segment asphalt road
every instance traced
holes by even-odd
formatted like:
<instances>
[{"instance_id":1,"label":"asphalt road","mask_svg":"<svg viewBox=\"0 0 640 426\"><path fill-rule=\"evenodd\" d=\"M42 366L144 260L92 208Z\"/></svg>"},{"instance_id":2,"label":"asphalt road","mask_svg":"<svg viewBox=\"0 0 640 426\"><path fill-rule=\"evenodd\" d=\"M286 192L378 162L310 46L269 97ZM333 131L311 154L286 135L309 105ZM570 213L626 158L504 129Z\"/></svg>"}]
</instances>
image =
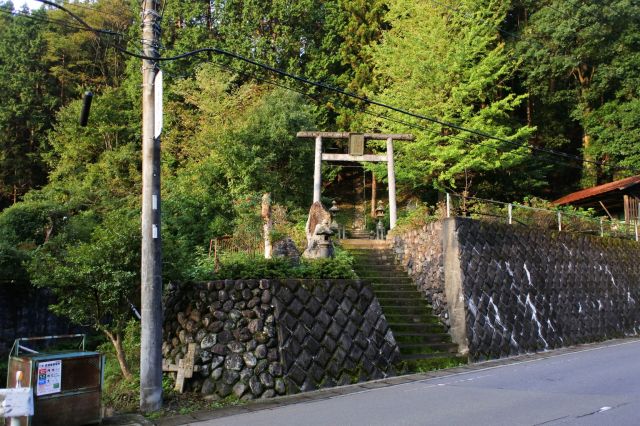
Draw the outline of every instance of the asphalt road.
<instances>
[{"instance_id":1,"label":"asphalt road","mask_svg":"<svg viewBox=\"0 0 640 426\"><path fill-rule=\"evenodd\" d=\"M640 341L635 340L616 345L593 349L437 378L364 391L336 397L257 411L191 424L200 426L295 425L538 425L640 425Z\"/></svg>"}]
</instances>

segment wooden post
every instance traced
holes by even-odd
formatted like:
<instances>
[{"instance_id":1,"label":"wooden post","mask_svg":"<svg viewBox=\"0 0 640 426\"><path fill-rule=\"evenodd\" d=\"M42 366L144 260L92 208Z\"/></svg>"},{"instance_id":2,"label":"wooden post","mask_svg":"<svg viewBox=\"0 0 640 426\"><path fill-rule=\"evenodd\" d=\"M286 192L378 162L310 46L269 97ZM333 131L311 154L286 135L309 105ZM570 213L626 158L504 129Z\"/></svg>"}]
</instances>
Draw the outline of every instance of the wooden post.
<instances>
[{"instance_id":1,"label":"wooden post","mask_svg":"<svg viewBox=\"0 0 640 426\"><path fill-rule=\"evenodd\" d=\"M215 273L219 272L220 268L219 255L218 240L220 239L216 238L214 241L214 271Z\"/></svg>"},{"instance_id":2,"label":"wooden post","mask_svg":"<svg viewBox=\"0 0 640 426\"><path fill-rule=\"evenodd\" d=\"M374 218L376 217L377 194L377 183L376 178L374 173L372 171L371 186L371 217Z\"/></svg>"},{"instance_id":3,"label":"wooden post","mask_svg":"<svg viewBox=\"0 0 640 426\"><path fill-rule=\"evenodd\" d=\"M390 229L394 229L396 225L397 218L396 203L396 196L395 173L394 165L393 148L393 140L390 136L387 140L387 156L388 176L389 198L390 224Z\"/></svg>"},{"instance_id":4,"label":"wooden post","mask_svg":"<svg viewBox=\"0 0 640 426\"><path fill-rule=\"evenodd\" d=\"M322 150L322 136L316 136L315 141L315 151L314 174L313 202L320 202L321 190L321 172Z\"/></svg>"},{"instance_id":5,"label":"wooden post","mask_svg":"<svg viewBox=\"0 0 640 426\"><path fill-rule=\"evenodd\" d=\"M272 259L272 250L271 233L273 225L271 214L271 202L270 193L265 193L262 197L261 215L263 220L263 229L264 251L264 259Z\"/></svg>"},{"instance_id":6,"label":"wooden post","mask_svg":"<svg viewBox=\"0 0 640 426\"><path fill-rule=\"evenodd\" d=\"M558 230L561 231L562 231L562 214L559 210L557 213Z\"/></svg>"}]
</instances>

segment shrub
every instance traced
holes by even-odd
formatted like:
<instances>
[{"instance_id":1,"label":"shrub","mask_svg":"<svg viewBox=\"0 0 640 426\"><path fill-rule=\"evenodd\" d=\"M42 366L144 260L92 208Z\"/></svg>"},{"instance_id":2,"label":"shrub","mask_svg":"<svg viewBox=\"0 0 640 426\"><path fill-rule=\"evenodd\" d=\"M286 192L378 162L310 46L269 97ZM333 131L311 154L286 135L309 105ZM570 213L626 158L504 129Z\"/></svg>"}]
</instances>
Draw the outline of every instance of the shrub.
<instances>
[{"instance_id":1,"label":"shrub","mask_svg":"<svg viewBox=\"0 0 640 426\"><path fill-rule=\"evenodd\" d=\"M235 253L223 255L220 260L220 269L214 273L214 259L209 257L200 249L196 254L196 259L189 275L190 279L197 281L216 279L269 279L280 278L331 279L353 279L358 277L353 270L353 259L349 253L340 249L336 249L335 257L331 259L302 259L299 265L293 265L289 259L281 258L265 259L261 257L248 255L241 253Z\"/></svg>"}]
</instances>

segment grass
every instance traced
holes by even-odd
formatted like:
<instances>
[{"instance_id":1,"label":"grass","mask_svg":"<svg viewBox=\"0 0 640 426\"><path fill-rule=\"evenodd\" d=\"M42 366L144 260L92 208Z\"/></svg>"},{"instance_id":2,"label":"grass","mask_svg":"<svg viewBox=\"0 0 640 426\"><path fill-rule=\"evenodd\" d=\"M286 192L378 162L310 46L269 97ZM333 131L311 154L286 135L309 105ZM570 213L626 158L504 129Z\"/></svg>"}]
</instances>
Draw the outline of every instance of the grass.
<instances>
[{"instance_id":1,"label":"grass","mask_svg":"<svg viewBox=\"0 0 640 426\"><path fill-rule=\"evenodd\" d=\"M215 401L207 401L201 394L191 393L178 394L174 392L166 393L163 403L163 409L146 415L148 419L152 420L179 415L185 415L200 411L221 409L226 407L235 406L246 404L246 401L239 400L235 395L231 395L221 400Z\"/></svg>"},{"instance_id":2,"label":"grass","mask_svg":"<svg viewBox=\"0 0 640 426\"><path fill-rule=\"evenodd\" d=\"M435 358L428 359L404 361L401 364L401 370L407 374L416 373L421 373L438 370L457 367L468 363L467 358L459 356L453 356L449 357Z\"/></svg>"}]
</instances>

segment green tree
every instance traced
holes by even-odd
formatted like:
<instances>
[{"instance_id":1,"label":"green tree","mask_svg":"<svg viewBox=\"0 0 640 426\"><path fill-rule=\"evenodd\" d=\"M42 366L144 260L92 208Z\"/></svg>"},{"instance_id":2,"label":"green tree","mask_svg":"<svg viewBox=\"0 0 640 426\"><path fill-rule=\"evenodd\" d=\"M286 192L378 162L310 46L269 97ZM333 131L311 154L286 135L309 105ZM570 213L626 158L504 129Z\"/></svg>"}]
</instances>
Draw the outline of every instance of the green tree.
<instances>
[{"instance_id":1,"label":"green tree","mask_svg":"<svg viewBox=\"0 0 640 426\"><path fill-rule=\"evenodd\" d=\"M78 99L83 90L100 91L105 88L117 86L124 77L126 62L124 55L115 48L115 44L122 44L122 36L108 35L100 35L82 28L78 22L70 18L66 12L58 9L47 10L47 18L53 20L53 24L48 25L45 34L47 45L46 58L49 64L48 73L58 81L57 95L60 103L64 105L70 100ZM94 28L109 30L115 33L126 34L133 20L133 12L129 1L123 0L101 0L90 5L84 4L67 4L67 8Z\"/></svg>"},{"instance_id":2,"label":"green tree","mask_svg":"<svg viewBox=\"0 0 640 426\"><path fill-rule=\"evenodd\" d=\"M512 92L508 84L519 63L507 49L497 30L507 14L507 4L499 1L478 2L470 0L456 3L458 9L470 11L475 19L470 20L467 14L455 12L453 8L427 1L394 0L389 2L386 20L391 27L372 51L380 94L371 94L387 103L461 126L504 138L515 143L525 143L534 129L517 124L515 113L525 97ZM506 179L495 180L496 175L517 176L529 158L529 149L482 138L423 121L415 122L420 127L415 128L381 119L368 119L369 126L386 131L415 133L417 137L415 143L397 143L397 180L410 193L423 193L433 187L456 190L480 192L484 195L509 196L501 185ZM535 175L528 174L527 186L541 184ZM385 114L390 112L372 107L370 112ZM395 115L391 118L412 121L405 116ZM378 176L386 176L382 168L376 171Z\"/></svg>"},{"instance_id":3,"label":"green tree","mask_svg":"<svg viewBox=\"0 0 640 426\"><path fill-rule=\"evenodd\" d=\"M59 111L56 131L51 134L51 150L47 159L52 170L51 181L42 189L28 193L23 201L0 213L0 240L7 243L12 265L28 265L29 278L33 284L50 289L57 298L57 302L50 307L53 312L66 317L75 323L93 327L106 335L114 347L124 376L131 378L122 347L122 333L132 314L129 307L139 299L139 207L140 179L138 145L138 131L124 124L129 120L130 109L122 90L114 89L95 97L91 128L82 128L76 123L81 101L74 101Z\"/></svg>"},{"instance_id":4,"label":"green tree","mask_svg":"<svg viewBox=\"0 0 640 426\"><path fill-rule=\"evenodd\" d=\"M0 64L0 92L4 98L0 105L0 209L12 203L16 203L29 189L42 185L46 178L46 169L41 159L45 132L50 128L54 111L58 103L52 93L55 88L55 83L47 73L47 63L45 59L46 45L42 25L38 22L22 16L12 16L13 7L10 2L0 3ZM34 12L34 18L43 18L44 12Z\"/></svg>"},{"instance_id":5,"label":"green tree","mask_svg":"<svg viewBox=\"0 0 640 426\"><path fill-rule=\"evenodd\" d=\"M569 150L579 150L586 160L603 162L607 165L629 166L639 169L636 132L637 122L633 116L637 95L637 82L639 78L637 45L640 20L640 6L625 0L608 0L598 3L586 3L557 1L541 2L520 2L519 15L525 18L520 20L522 39L516 43L517 52L523 59L521 73L526 89L531 95L529 115L531 121L539 127L538 144ZM615 173L615 168L600 168L586 161L583 165L582 186L588 186L608 180Z\"/></svg>"},{"instance_id":6,"label":"green tree","mask_svg":"<svg viewBox=\"0 0 640 426\"><path fill-rule=\"evenodd\" d=\"M301 204L306 202L310 179L308 170L313 160L311 144L302 144L296 140L295 134L299 129L313 127L313 118L311 110L300 95L288 91L250 83L237 86L230 75L220 72L215 66L203 65L195 79L188 79L177 85L175 90L176 102L170 105L176 111L171 113L181 124L178 132L168 131L165 141L169 161L177 164L194 163L210 161L221 169L228 187L227 192L233 199L247 193L271 192L278 202ZM185 141L184 134L190 135Z\"/></svg>"},{"instance_id":7,"label":"green tree","mask_svg":"<svg viewBox=\"0 0 640 426\"><path fill-rule=\"evenodd\" d=\"M139 288L139 213L135 210L114 210L106 215L101 224L93 229L88 240L78 241L65 231L52 238L36 250L30 266L31 277L35 285L49 289L56 297L57 302L49 308L55 313L68 318L75 324L92 327L104 334L114 346L123 376L128 380L132 379L122 344L126 326L131 316L131 305L138 300ZM81 214L73 218L70 228L83 227Z\"/></svg>"}]
</instances>

